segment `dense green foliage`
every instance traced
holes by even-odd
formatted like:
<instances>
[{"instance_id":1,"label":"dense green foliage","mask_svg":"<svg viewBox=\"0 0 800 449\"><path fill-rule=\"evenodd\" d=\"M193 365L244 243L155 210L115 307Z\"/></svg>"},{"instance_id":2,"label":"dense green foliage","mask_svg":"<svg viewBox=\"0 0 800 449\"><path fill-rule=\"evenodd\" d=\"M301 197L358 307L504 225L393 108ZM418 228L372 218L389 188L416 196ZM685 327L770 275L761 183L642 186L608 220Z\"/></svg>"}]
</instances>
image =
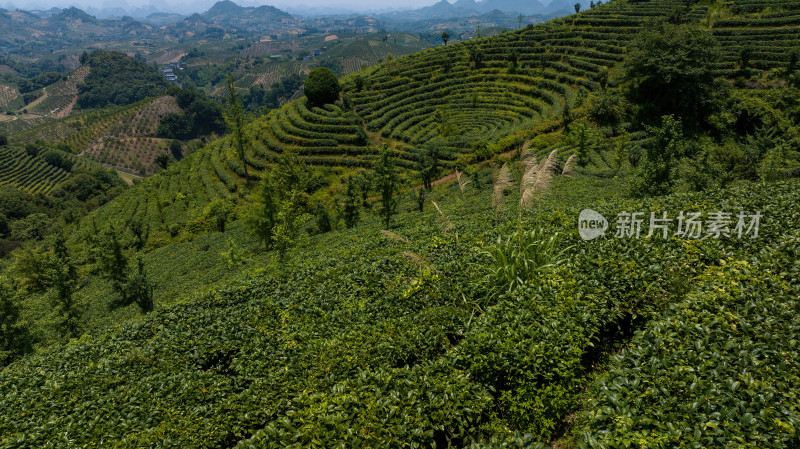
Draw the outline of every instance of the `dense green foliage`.
<instances>
[{"instance_id":1,"label":"dense green foliage","mask_svg":"<svg viewBox=\"0 0 800 449\"><path fill-rule=\"evenodd\" d=\"M752 0L695 3L679 0L617 1L557 21L445 46L385 62L341 81L343 95L321 103L308 95L247 124L233 78L228 79L231 136L212 141L84 217L45 215L44 203L21 190L0 187L0 229L30 241L0 263L0 313L8 323L0 329L0 382L0 447L540 447L794 447L798 445L800 372L797 332L800 184L797 180L800 104L790 49L796 47L797 7ZM607 217L609 229L597 240L582 241L576 231L576 217L587 207ZM68 192L86 199L109 178L77 178L74 167ZM34 145L15 154L53 167L65 153ZM171 91L184 111L200 97L192 89ZM751 213L762 219L757 237L735 220ZM642 234L625 235L624 216L642 216ZM703 234L679 233L695 213L703 219ZM668 234L645 232L660 217L669 215ZM47 235L63 227L70 239Z\"/></svg>"},{"instance_id":2,"label":"dense green foliage","mask_svg":"<svg viewBox=\"0 0 800 449\"><path fill-rule=\"evenodd\" d=\"M252 111L256 111L264 108L271 109L275 109L279 107L290 98L297 91L303 86L304 78L298 74L293 74L274 83L266 89L257 85L252 86L247 92L241 95L241 100L244 107Z\"/></svg>"},{"instance_id":3,"label":"dense green foliage","mask_svg":"<svg viewBox=\"0 0 800 449\"><path fill-rule=\"evenodd\" d=\"M91 70L84 82L78 85L78 92L77 106L84 109L105 107L111 105L126 105L134 103L148 97L156 96L162 93L167 86L163 76L152 68L153 67L119 52L96 50L81 56L81 63L89 65Z\"/></svg>"},{"instance_id":4,"label":"dense green foliage","mask_svg":"<svg viewBox=\"0 0 800 449\"><path fill-rule=\"evenodd\" d=\"M226 131L221 106L215 101L209 98L196 88L190 87L183 89L171 86L167 93L175 97L178 105L184 113L169 113L161 117L158 124L157 135L164 138L184 140L208 135L212 133L222 134Z\"/></svg>"},{"instance_id":5,"label":"dense green foliage","mask_svg":"<svg viewBox=\"0 0 800 449\"><path fill-rule=\"evenodd\" d=\"M791 283L793 253L756 263L793 219L798 183L744 188L713 194L669 197L637 203L611 201L599 208L606 214L626 208L761 210L769 221L756 240L607 239L580 244L570 232L587 188L573 182L556 189L540 218L550 231L563 231L573 246L561 264L478 308L486 284L474 281L489 271L481 250L501 235L511 235L515 222L493 229L487 192L469 192L465 201L451 189L435 199L461 232L461 238L442 237L436 212L400 214L395 229L408 243L382 236L377 219L355 228L314 237L289 266L244 277L239 284L156 312L106 335L81 339L63 351L43 352L0 373L0 384L16 386L3 399L8 411L0 421L7 445L19 447L56 445L66 423L71 422L69 438L77 444L100 445L117 439L137 447L169 440L181 445L200 447L238 443L253 447L385 445L478 444L493 447L492 440L520 447L523 441L548 441L564 432L564 419L584 402L581 385L591 381L592 369L616 343L651 317L661 316L673 327L672 312L710 287L693 281L695 275L725 282L746 282L732 271L744 263L771 270L774 282L747 282L754 313L763 306L778 307L796 297L782 283ZM763 434L758 441L789 439L793 433L769 418L792 425L793 400L761 420L743 404L734 427L696 413L688 396L676 393L654 396L654 408L632 416L661 412L660 399L670 398L698 427L699 437L734 442L746 427ZM751 315L717 315L721 321L715 328L723 345L772 340L766 326L779 326L758 313ZM584 429L586 442L603 439L611 448L621 446L631 433L605 433L604 416L618 409L601 407ZM780 357L787 369L762 372L796 388L797 382L785 374L798 368L794 358ZM607 374L608 384L621 389L628 367L620 357ZM644 351L669 349L647 331L631 340ZM737 352L720 349L715 353L730 363L750 363ZM23 423L36 416L47 416L49 424L32 429ZM716 360L702 376L724 376ZM728 395L720 382L709 385L708 394ZM96 420L96 398L103 397L104 420ZM26 401L28 395L47 396L47 403ZM774 383L774 394L788 395L792 392ZM687 312L694 321L713 315ZM691 347L699 336L679 341ZM653 381L650 385L667 388L671 383ZM79 392L86 399L76 402L69 399ZM635 395L631 406L646 407ZM574 195L566 206L560 195ZM686 326L687 332L700 332L695 325ZM620 395L611 407L623 407Z\"/></svg>"},{"instance_id":6,"label":"dense green foliage","mask_svg":"<svg viewBox=\"0 0 800 449\"><path fill-rule=\"evenodd\" d=\"M333 71L326 67L319 67L312 70L309 74L304 83L304 94L312 104L319 106L334 102L339 99L340 86L337 78Z\"/></svg>"},{"instance_id":7,"label":"dense green foliage","mask_svg":"<svg viewBox=\"0 0 800 449\"><path fill-rule=\"evenodd\" d=\"M711 94L714 81L714 68L721 55L717 48L717 42L711 33L689 24L676 25L660 22L647 27L632 43L626 64L627 76L634 84L633 91L637 101L642 104L642 117L659 117L663 115L675 114L692 121L703 121L710 110Z\"/></svg>"}]
</instances>

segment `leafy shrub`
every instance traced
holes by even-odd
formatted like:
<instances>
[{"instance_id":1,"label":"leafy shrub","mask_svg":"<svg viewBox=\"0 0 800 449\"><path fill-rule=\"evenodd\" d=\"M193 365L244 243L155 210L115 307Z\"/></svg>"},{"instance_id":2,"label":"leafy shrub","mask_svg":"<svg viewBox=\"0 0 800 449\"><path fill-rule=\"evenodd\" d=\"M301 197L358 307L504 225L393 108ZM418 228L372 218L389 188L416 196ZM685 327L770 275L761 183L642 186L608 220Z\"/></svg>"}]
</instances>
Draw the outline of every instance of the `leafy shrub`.
<instances>
[{"instance_id":1,"label":"leafy shrub","mask_svg":"<svg viewBox=\"0 0 800 449\"><path fill-rule=\"evenodd\" d=\"M560 248L561 240L557 232L548 235L542 227L529 230L518 230L506 238L498 237L496 243L488 247L485 252L490 261L487 275L483 278L483 283L489 291L491 296L510 293L519 288L536 281L539 276L546 272L554 269L564 261L564 257L569 248Z\"/></svg>"}]
</instances>

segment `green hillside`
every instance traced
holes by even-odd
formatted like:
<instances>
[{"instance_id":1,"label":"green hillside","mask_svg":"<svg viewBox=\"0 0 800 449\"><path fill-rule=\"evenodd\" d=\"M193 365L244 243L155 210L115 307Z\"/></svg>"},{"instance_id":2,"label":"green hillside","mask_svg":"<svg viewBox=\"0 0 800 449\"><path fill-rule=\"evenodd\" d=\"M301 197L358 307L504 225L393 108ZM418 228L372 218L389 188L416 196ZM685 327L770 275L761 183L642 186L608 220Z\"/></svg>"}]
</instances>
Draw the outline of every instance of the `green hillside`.
<instances>
[{"instance_id":1,"label":"green hillside","mask_svg":"<svg viewBox=\"0 0 800 449\"><path fill-rule=\"evenodd\" d=\"M297 152L306 162L344 172L372 166L379 143L390 144L411 178L418 152L431 143L441 148L443 170L452 170L520 147L525 142L536 137L535 149L542 156L557 148L562 164L576 149L575 142L561 139L565 122L564 106L570 107L570 116L576 119L587 113L586 97L618 72L627 46L645 22L683 9L684 2L667 0L647 2L612 2L570 17L496 36L432 49L379 64L342 79L344 101L321 108L308 106L304 97L251 123L247 132L253 137L245 155L249 173L257 180L271 161L288 149ZM149 181L143 189L128 193L132 200L119 202L98 212L98 220L130 221L134 214L162 230L175 225L162 211L179 209L190 218L199 214L202 206L215 199L246 195L243 164L227 138L212 143L184 163ZM784 47L781 40L795 29L779 20L771 30L777 38L771 41L782 54L766 60L759 55L758 64L765 69L786 65L792 47ZM609 173L622 162L613 149L602 144L587 158L595 171ZM694 5L685 15L686 20L701 25L732 7L723 5ZM740 45L735 41L720 48L725 52L724 61L713 72L720 77L739 74L729 55L738 55L750 40ZM646 135L640 129L620 139L620 145L633 146L624 152L634 154ZM752 33L746 21L727 28L713 28L714 33ZM604 135L598 129L591 139ZM516 55L516 69L510 55ZM184 199L175 202L179 192Z\"/></svg>"},{"instance_id":2,"label":"green hillside","mask_svg":"<svg viewBox=\"0 0 800 449\"><path fill-rule=\"evenodd\" d=\"M249 120L230 95L228 135L212 141L114 197L95 201L79 214L64 213L43 238L1 243L15 251L0 261L0 448L121 447L262 448L662 448L671 447L800 448L800 348L797 343L800 278L797 212L800 208L800 10L793 2L756 0L613 0L571 16L490 37L453 43L384 61L341 78L337 102L334 76L319 68L306 86L310 95ZM32 143L49 135L97 159L131 153L126 146L149 139L158 117L174 110L190 89L121 107L76 114L12 136L12 144ZM21 149L0 147L0 174L29 192L43 192L58 175ZM13 217L7 228L37 225L33 218ZM0 207L13 208L21 195L0 195Z\"/></svg>"},{"instance_id":3,"label":"green hillside","mask_svg":"<svg viewBox=\"0 0 800 449\"><path fill-rule=\"evenodd\" d=\"M334 447L451 444L458 447L528 447L536 441L570 441L565 422L575 422L580 447L593 447L592 440L617 448L634 435L644 441L694 441L704 446L791 447L799 411L793 398L798 384L797 348L788 344L774 351L778 336L797 333L790 314L797 306L796 238L782 232L794 222L790 210L797 210L798 182L636 202L608 198L610 184L559 178L537 215L548 232L560 232L569 246L564 265L514 293L489 300L481 280L492 268L482 248L514 230L514 219L499 227L492 226L491 189L469 189L462 200L455 185L434 193L434 198L457 231L443 234L438 211L402 213L394 229L397 238L381 234L374 218L355 228L312 237L283 268L262 253L246 264L254 270L229 287L169 306L105 333L94 334L19 361L0 373L5 408L0 424L6 447L60 447L65 437L72 444L96 448L116 442L133 447L173 445L188 447ZM607 239L584 244L574 235L575 218L582 207L598 207L605 215L621 210L760 210L768 219L758 239L689 240ZM197 270L183 259L202 256L205 282L228 271L219 252L225 240L242 232L235 230L148 256L149 274L165 281ZM602 363L618 341L639 329L622 354ZM87 304L103 301L103 296L93 296ZM681 435L673 430L679 418Z\"/></svg>"}]
</instances>

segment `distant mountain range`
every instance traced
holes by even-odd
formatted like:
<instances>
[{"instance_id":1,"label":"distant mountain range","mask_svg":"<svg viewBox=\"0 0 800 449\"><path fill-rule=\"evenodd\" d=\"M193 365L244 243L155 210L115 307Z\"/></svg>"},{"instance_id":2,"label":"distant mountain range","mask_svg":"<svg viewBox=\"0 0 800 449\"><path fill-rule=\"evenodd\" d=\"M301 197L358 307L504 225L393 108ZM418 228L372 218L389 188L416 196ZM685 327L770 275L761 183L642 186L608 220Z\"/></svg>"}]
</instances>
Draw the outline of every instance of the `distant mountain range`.
<instances>
[{"instance_id":1,"label":"distant mountain range","mask_svg":"<svg viewBox=\"0 0 800 449\"><path fill-rule=\"evenodd\" d=\"M208 32L212 33L207 37L220 37L230 30L253 33L271 33L293 25L296 20L293 16L272 6L243 7L227 0L214 4L208 11L188 17L166 13L152 13L147 18L139 20L126 16L116 19L99 19L75 7L64 9L53 8L48 10L30 11L0 9L0 51L10 51L23 52L40 48L42 44L53 50L81 44L87 45L122 39L156 38L179 39Z\"/></svg>"},{"instance_id":2,"label":"distant mountain range","mask_svg":"<svg viewBox=\"0 0 800 449\"><path fill-rule=\"evenodd\" d=\"M419 20L440 19L475 16L486 14L493 11L497 11L514 16L519 14L526 15L541 15L568 14L574 12L575 0L553 0L546 5L537 0L485 0L481 1L469 0L457 0L454 4L445 0L441 0L433 5L411 11L387 13L380 16L397 20ZM589 4L582 1L577 1L585 7Z\"/></svg>"},{"instance_id":3,"label":"distant mountain range","mask_svg":"<svg viewBox=\"0 0 800 449\"><path fill-rule=\"evenodd\" d=\"M100 19L76 7L31 11L0 9L0 51L35 54L45 48L49 51L80 45L87 46L115 40L158 39L178 40L190 38L220 38L234 34L277 34L302 32L301 28L310 25L304 20L270 5L254 6L241 6L229 0L221 0L202 13L195 13L187 17L175 13L154 12L139 20L127 15L120 18ZM371 27L413 30L433 29L450 24L442 23L454 18L469 18L494 27L517 26L517 14L528 16L529 22L572 13L575 0L552 0L546 6L539 0L458 0L454 3L441 0L433 5L410 11L400 11L370 16ZM326 18L327 25L336 24L337 18ZM320 23L316 22L310 27L319 28ZM361 14L349 17L365 17Z\"/></svg>"},{"instance_id":4,"label":"distant mountain range","mask_svg":"<svg viewBox=\"0 0 800 449\"><path fill-rule=\"evenodd\" d=\"M526 15L551 15L557 12L572 12L575 0L456 0L454 4L445 0L441 0L437 3L415 10L386 8L386 12L371 13L350 8L342 8L333 4L323 7L314 7L295 4L284 8L300 16L313 17L372 14L377 16L390 15L396 17L407 16L409 20L462 17L484 14L493 10L498 10L515 16L520 13ZM289 14L272 6L241 6L229 0L219 1L204 13L190 8L207 7L211 3L203 1L177 5L168 0L162 3L130 4L124 0L105 0L102 7L90 7L82 8L85 12L99 19L116 19L126 16L130 16L151 24L162 25L175 22L194 13L205 15L223 16L227 14L231 18L243 18L241 14ZM61 7L31 11L42 19L60 13ZM15 7L13 2L6 2L6 9L27 8L25 4ZM588 5L588 1L579 0L585 9Z\"/></svg>"}]
</instances>

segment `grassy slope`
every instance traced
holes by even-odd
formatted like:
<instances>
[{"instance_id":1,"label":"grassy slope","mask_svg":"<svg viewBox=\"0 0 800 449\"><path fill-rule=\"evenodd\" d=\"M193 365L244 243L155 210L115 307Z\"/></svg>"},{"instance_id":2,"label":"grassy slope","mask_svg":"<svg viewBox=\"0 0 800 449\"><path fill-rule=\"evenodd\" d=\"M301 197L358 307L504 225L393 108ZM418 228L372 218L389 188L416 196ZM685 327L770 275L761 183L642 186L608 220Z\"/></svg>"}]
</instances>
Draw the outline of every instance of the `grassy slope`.
<instances>
[{"instance_id":1,"label":"grassy slope","mask_svg":"<svg viewBox=\"0 0 800 449\"><path fill-rule=\"evenodd\" d=\"M540 211L549 229L570 233L571 264L533 289L476 309L469 301L481 301L480 290L470 284L484 269L475 249L510 231L509 225L493 228L487 191L470 193L463 202L452 191L434 197L459 230L460 239L441 234L436 213L402 215L395 231L413 242L408 245L384 240L374 219L352 231L314 237L296 253L289 276L271 270L246 276L232 287L179 304L178 291L228 282L237 271L223 269L223 260L197 252L221 251L228 236L245 241L240 227L148 255L148 267L159 267L163 310L114 332L74 342L61 353L56 348L4 370L0 382L15 390L4 400L14 411L0 425L4 432L30 432L16 444L10 435L3 444L36 447L54 444L68 427L68 438L100 446L127 434L126 446L141 446L168 438L185 446L284 447L291 443L329 447L362 443L388 445L393 437L400 441L469 443L507 437L507 428L568 444L564 423L591 394L596 401L575 430L583 444L669 444L695 439L703 446L787 447L796 442L798 412L791 392L798 387L797 347L790 341L783 345L773 336L797 333L786 315L797 308L796 236L782 231L793 226L792 210L797 210L797 183L765 187L745 185L732 191L652 199L642 202L603 198L619 191L612 181L563 180ZM758 241L695 242L607 241L583 244L573 235L576 212L587 205L610 216L621 210L762 210L770 219ZM213 163L224 143L199 153L188 164L150 182L97 216L146 217L156 224L171 222L168 214L184 213L236 190ZM753 363L737 354L725 359L729 366L697 370L693 352L727 355L731 343L752 356ZM592 362L605 360L606 351L633 334L629 349L596 374ZM86 286L82 303L100 311L103 285ZM741 390L718 387L743 369L755 373ZM416 268L402 252L410 250L432 262L437 271ZM24 417L52 416L48 424L31 431ZM175 200L183 181L190 181L192 198ZM685 392L688 388L707 399L700 410ZM98 391L103 393L102 420L94 421ZM40 409L28 408L32 397L52 400ZM688 367L694 370L695 387L681 383ZM271 264L270 255L254 255L252 266ZM692 329L713 327L713 335L703 338ZM720 306L730 309L731 319L717 317ZM751 287L742 294L724 295L744 284ZM199 172L213 170L218 179ZM188 268L203 262L203 271ZM722 412L715 404L728 400ZM633 318L631 311L652 321ZM87 398L76 403L72 394Z\"/></svg>"},{"instance_id":2,"label":"grassy slope","mask_svg":"<svg viewBox=\"0 0 800 449\"><path fill-rule=\"evenodd\" d=\"M413 152L437 134L436 109L459 127L457 133L443 142L448 152L444 167L452 167L458 155L471 152L471 143L486 139L493 142L507 136L498 146L506 151L522 144L524 139L558 128L558 123L548 121L543 128L536 128L542 118L557 116L567 102L574 102L578 90L599 88L595 80L602 65L613 66L621 61L625 43L647 18L666 14L676 3L664 0L645 9L644 14L620 26L598 27L598 23L626 11L628 4L610 4L586 14L585 24L552 23L494 37L432 49L371 67L362 72L367 88L356 93L353 78L343 79L344 95L350 97L353 111L339 105L308 109L303 98L251 124L249 131L255 139L246 156L250 174L257 178L277 155L289 148L294 149L310 164L339 167L349 170L371 166L376 150L357 141L357 129L362 126L377 139L401 143L396 149L402 167L413 168ZM212 144L166 172L145 182L145 186L87 219L124 224L136 217L165 232L170 225L187 221L198 214L204 205L217 198L232 198L248 195L243 183L244 167L226 138ZM516 74L507 74L509 63L507 53L512 47L518 50L520 67ZM482 69L469 62L469 48L479 45L484 55ZM449 72L444 72L445 60L450 62ZM179 192L189 200L176 200ZM576 51L576 45L586 47L585 51ZM576 34L584 40L573 39Z\"/></svg>"},{"instance_id":3,"label":"grassy slope","mask_svg":"<svg viewBox=\"0 0 800 449\"><path fill-rule=\"evenodd\" d=\"M793 308L791 259L765 258L758 252L781 246L797 205L798 182L762 187L754 185L700 195L680 195L637 202L613 197L619 187L608 181L560 179L525 227L540 223L567 236L569 260L563 269L540 279L533 287L488 303L474 281L487 271L480 248L513 229L514 206L510 206L503 224L494 227L488 187L468 189L463 200L454 185L443 187L432 196L459 232L443 234L438 211L401 213L392 231L408 240L407 244L381 234L377 218L370 218L355 228L312 237L294 252L291 264L280 270L271 254L255 254L240 277L218 256L229 237L244 243L240 227L151 253L147 259L150 274L160 285L157 312L19 361L0 374L6 410L0 425L8 447L57 447L63 439L97 448L118 441L132 447L171 442L183 446L284 447L293 443L326 447L363 443L381 446L402 442L451 441L458 445L528 433L547 440L564 436L564 422L587 398L584 388L615 344L650 318L667 320L687 301L711 315L717 306L691 299L706 297L708 275L723 282L751 282L734 276L717 277L746 262L752 274L770 272L777 283L748 283L750 308L773 303ZM609 217L622 210L697 210L761 210L765 217L759 239L711 241L603 239L589 243L578 241L574 221L581 207L593 207ZM688 415L685 425L702 438L742 437L755 446L791 436L774 422L797 418L796 405L786 402L797 385L797 348L790 345L779 350L788 357L780 374L759 363L749 369L761 380L757 387L785 406L772 409L754 424L729 416L724 432L717 434L676 390L672 405ZM743 335L730 325L716 328L715 338L744 344L775 345L762 330L780 331L792 321L762 321L760 315L737 313L738 326L750 329ZM634 358L620 357L599 375L599 381L615 383ZM107 301L109 290L89 286L81 302L96 310ZM609 424L597 416L586 428L585 440L605 438ZM632 352L659 348L639 333L630 342ZM712 387L722 373L712 369L694 374ZM200 287L215 291L183 299L176 292ZM598 401L621 401L600 390ZM670 419L646 428L650 436ZM603 416L627 412L611 407ZM693 341L671 336L681 346ZM216 291L218 281L229 286Z\"/></svg>"}]
</instances>

